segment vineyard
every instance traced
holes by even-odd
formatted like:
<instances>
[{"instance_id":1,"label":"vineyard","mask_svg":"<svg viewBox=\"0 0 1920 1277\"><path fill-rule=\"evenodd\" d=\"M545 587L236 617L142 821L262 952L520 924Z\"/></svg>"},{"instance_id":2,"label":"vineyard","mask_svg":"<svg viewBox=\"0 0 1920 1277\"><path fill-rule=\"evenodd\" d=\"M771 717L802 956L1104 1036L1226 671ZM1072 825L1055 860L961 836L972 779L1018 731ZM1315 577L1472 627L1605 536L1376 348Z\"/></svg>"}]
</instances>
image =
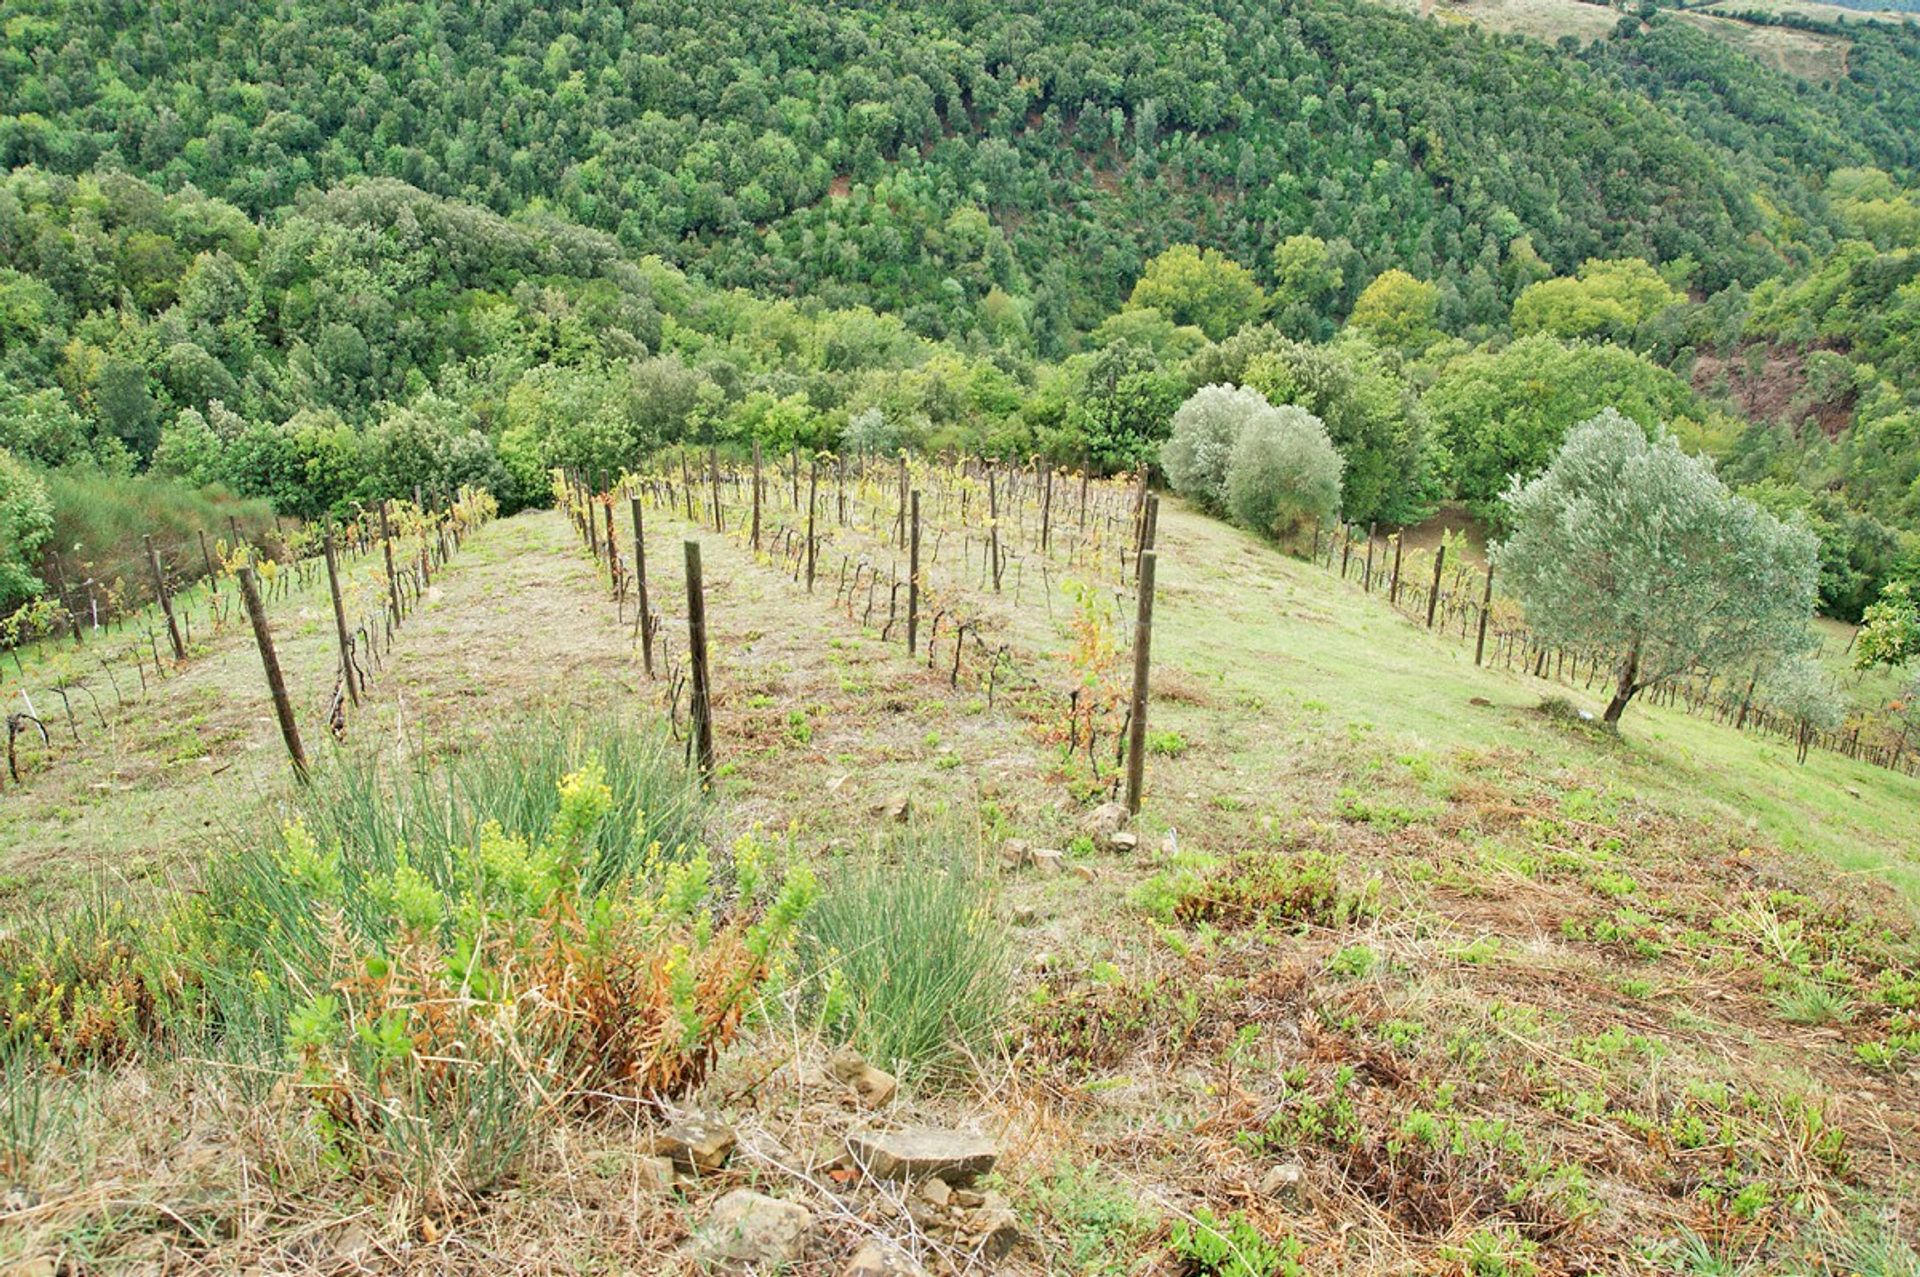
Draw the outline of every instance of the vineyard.
<instances>
[{"instance_id":1,"label":"vineyard","mask_svg":"<svg viewBox=\"0 0 1920 1277\"><path fill-rule=\"evenodd\" d=\"M554 494L602 571L621 625L630 623L645 669L664 681L671 724L696 741L701 677L657 611L661 535L719 533L788 578L793 587L944 678L949 688L978 690L989 706L1010 697L1046 742L1058 747L1060 768L1084 797L1118 798L1129 756L1140 757L1141 741L1130 736L1140 702L1121 657L1136 646L1141 581L1151 581L1156 499L1139 478L1095 479L1088 474L981 461L792 454L779 466L725 467L711 451L702 459L681 455L599 491L572 474L556 473ZM1072 638L1063 654L1049 651L1062 624Z\"/></svg>"},{"instance_id":2,"label":"vineyard","mask_svg":"<svg viewBox=\"0 0 1920 1277\"><path fill-rule=\"evenodd\" d=\"M57 765L64 747L82 745L84 730L108 731L110 717L151 711L196 651L250 624L245 595L252 590L262 607L282 608L325 585L332 604L340 659L322 718L338 737L347 732L348 714L378 678L406 616L419 605L434 578L470 532L497 509L489 494L464 492L440 509L392 502L335 527L281 527L249 541L235 520L221 537L199 530L193 537L162 546L145 537L147 579L138 585L119 572L62 588L8 617L3 638L13 670L0 669L0 695L24 708L7 716L7 775L14 784L25 784L26 774ZM42 714L41 707L58 702L60 715Z\"/></svg>"},{"instance_id":3,"label":"vineyard","mask_svg":"<svg viewBox=\"0 0 1920 1277\"><path fill-rule=\"evenodd\" d=\"M1905 771L1717 722L1713 704L1654 704L1620 737L1539 707L1544 697L1581 705L1591 661L1531 650L1476 565L1359 540L1294 557L1138 484L964 458L687 454L602 479L555 473L556 509L497 519L475 498L419 527L408 510L336 527L280 549L215 557L216 578L169 590L189 659L177 663L157 604L75 648L69 628L22 649L9 686L43 704L68 663L140 641L151 689L91 720L28 749L0 808L0 951L18 977L1 1066L46 1117L0 1122L0 1160L19 1183L17 1244L85 1270L149 1260L193 1267L563 1271L600 1263L673 1272L749 1204L791 1225L792 1271L837 1275L870 1245L930 1272L1172 1271L1251 1254L1262 1271L1472 1271L1470 1256L1542 1274L1739 1253L1765 1231L1818 1272L1898 1241L1898 1197L1914 1159L1911 904L1920 888L1900 820L1920 795ZM843 1150L929 1128L995 1165L938 1205ZM240 592L256 580L311 778L294 779ZM53 861L85 846L95 882L161 920L131 932ZM1142 601L1152 599L1143 722L1135 713ZM199 747L189 762L138 763L186 736ZM71 902L80 921L57 933L31 916ZM1124 815L1133 762L1145 766L1139 814ZM123 1209L98 1183L164 1206ZM649 883L631 899L588 884ZM590 1031L546 1039L554 1016Z\"/></svg>"}]
</instances>

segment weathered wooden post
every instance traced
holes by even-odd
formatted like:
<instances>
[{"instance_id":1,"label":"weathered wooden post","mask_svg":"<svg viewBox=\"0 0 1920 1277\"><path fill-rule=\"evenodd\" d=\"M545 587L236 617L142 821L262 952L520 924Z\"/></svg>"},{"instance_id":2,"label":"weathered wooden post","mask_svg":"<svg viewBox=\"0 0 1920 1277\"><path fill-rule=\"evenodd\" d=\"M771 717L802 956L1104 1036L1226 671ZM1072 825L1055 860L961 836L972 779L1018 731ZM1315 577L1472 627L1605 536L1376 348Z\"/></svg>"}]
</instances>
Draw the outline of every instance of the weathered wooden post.
<instances>
[{"instance_id":1,"label":"weathered wooden post","mask_svg":"<svg viewBox=\"0 0 1920 1277\"><path fill-rule=\"evenodd\" d=\"M715 531L724 532L724 520L721 501L721 490L720 473L717 460L717 447L709 445L709 467L712 492L712 507Z\"/></svg>"},{"instance_id":2,"label":"weathered wooden post","mask_svg":"<svg viewBox=\"0 0 1920 1277\"><path fill-rule=\"evenodd\" d=\"M636 624L642 638L643 664L649 678L654 674L652 643L654 625L650 611L644 540L644 527L641 497L636 494L630 497L631 518L633 527L635 568L638 600L638 612Z\"/></svg>"},{"instance_id":3,"label":"weathered wooden post","mask_svg":"<svg viewBox=\"0 0 1920 1277\"><path fill-rule=\"evenodd\" d=\"M239 570L238 579L243 600L256 640L281 733L297 779L304 784L309 780L308 765L278 660L253 568L247 565Z\"/></svg>"},{"instance_id":4,"label":"weathered wooden post","mask_svg":"<svg viewBox=\"0 0 1920 1277\"><path fill-rule=\"evenodd\" d=\"M1371 568L1374 555L1376 524L1370 521L1368 532L1367 546L1363 570L1363 592L1370 593L1372 582Z\"/></svg>"},{"instance_id":5,"label":"weathered wooden post","mask_svg":"<svg viewBox=\"0 0 1920 1277\"><path fill-rule=\"evenodd\" d=\"M1351 528L1342 522L1341 527L1341 536L1342 542L1340 573L1343 583L1346 579L1351 550Z\"/></svg>"},{"instance_id":6,"label":"weathered wooden post","mask_svg":"<svg viewBox=\"0 0 1920 1277\"><path fill-rule=\"evenodd\" d=\"M908 515L909 487L908 460L906 451L902 449L898 458L897 482L899 497L899 514L896 526L896 542L902 547L906 546L907 534L906 520Z\"/></svg>"},{"instance_id":7,"label":"weathered wooden post","mask_svg":"<svg viewBox=\"0 0 1920 1277\"><path fill-rule=\"evenodd\" d=\"M334 532L329 524L324 533L323 550L336 626L337 637L344 684L351 702L357 706L360 700L351 651L351 643L338 576Z\"/></svg>"},{"instance_id":8,"label":"weathered wooden post","mask_svg":"<svg viewBox=\"0 0 1920 1277\"><path fill-rule=\"evenodd\" d=\"M910 655L916 653L917 639L920 568L921 526L920 508L921 494L917 488L910 493L910 530L907 641Z\"/></svg>"},{"instance_id":9,"label":"weathered wooden post","mask_svg":"<svg viewBox=\"0 0 1920 1277\"><path fill-rule=\"evenodd\" d=\"M1140 556L1128 749L1127 795L1126 800L1129 813L1137 815L1140 810L1143 790L1150 666L1150 650L1157 552L1149 547Z\"/></svg>"},{"instance_id":10,"label":"weathered wooden post","mask_svg":"<svg viewBox=\"0 0 1920 1277\"><path fill-rule=\"evenodd\" d=\"M402 604L392 547L392 535L387 500L383 499L379 505L379 522L391 609L397 625L402 617Z\"/></svg>"},{"instance_id":11,"label":"weathered wooden post","mask_svg":"<svg viewBox=\"0 0 1920 1277\"><path fill-rule=\"evenodd\" d=\"M1486 638L1490 608L1493 573L1493 564L1490 559L1486 569L1482 600L1478 624L1478 633L1476 645L1475 662L1478 667L1482 662Z\"/></svg>"},{"instance_id":12,"label":"weathered wooden post","mask_svg":"<svg viewBox=\"0 0 1920 1277\"><path fill-rule=\"evenodd\" d=\"M1396 533L1393 538L1394 552L1389 597L1390 606L1397 606L1397 598L1400 586L1403 542L1403 534Z\"/></svg>"},{"instance_id":13,"label":"weathered wooden post","mask_svg":"<svg viewBox=\"0 0 1920 1277\"><path fill-rule=\"evenodd\" d=\"M1050 464L1045 470L1041 514L1040 546L1043 555L1048 553L1050 546L1050 530L1051 496L1053 484L1053 471Z\"/></svg>"},{"instance_id":14,"label":"weathered wooden post","mask_svg":"<svg viewBox=\"0 0 1920 1277\"><path fill-rule=\"evenodd\" d=\"M684 543L689 645L692 670L692 714L698 763L703 782L711 786L715 769L710 702L710 689L701 554L699 542L688 538Z\"/></svg>"},{"instance_id":15,"label":"weathered wooden post","mask_svg":"<svg viewBox=\"0 0 1920 1277\"><path fill-rule=\"evenodd\" d=\"M163 612L173 650L177 661L185 661L186 651L172 607L170 594L160 560L151 535L147 534L144 539L156 590L156 598Z\"/></svg>"},{"instance_id":16,"label":"weathered wooden post","mask_svg":"<svg viewBox=\"0 0 1920 1277\"><path fill-rule=\"evenodd\" d=\"M210 553L204 528L196 531L203 557L203 561L209 585L210 593L217 594L219 589L217 574Z\"/></svg>"},{"instance_id":17,"label":"weathered wooden post","mask_svg":"<svg viewBox=\"0 0 1920 1277\"><path fill-rule=\"evenodd\" d=\"M809 593L813 591L815 579L816 555L815 521L817 502L818 456L813 453L810 458L808 493L806 561L806 586Z\"/></svg>"},{"instance_id":18,"label":"weathered wooden post","mask_svg":"<svg viewBox=\"0 0 1920 1277\"><path fill-rule=\"evenodd\" d=\"M753 445L753 478L751 532L751 547L757 553L761 547L762 499L762 446L757 438Z\"/></svg>"},{"instance_id":19,"label":"weathered wooden post","mask_svg":"<svg viewBox=\"0 0 1920 1277\"><path fill-rule=\"evenodd\" d=\"M991 577L995 593L1000 592L1002 579L996 479L994 466L989 462L988 469L990 550L991 556Z\"/></svg>"},{"instance_id":20,"label":"weathered wooden post","mask_svg":"<svg viewBox=\"0 0 1920 1277\"><path fill-rule=\"evenodd\" d=\"M1431 630L1434 626L1446 553L1446 547L1444 541L1437 548L1433 578L1427 603L1426 628Z\"/></svg>"}]
</instances>

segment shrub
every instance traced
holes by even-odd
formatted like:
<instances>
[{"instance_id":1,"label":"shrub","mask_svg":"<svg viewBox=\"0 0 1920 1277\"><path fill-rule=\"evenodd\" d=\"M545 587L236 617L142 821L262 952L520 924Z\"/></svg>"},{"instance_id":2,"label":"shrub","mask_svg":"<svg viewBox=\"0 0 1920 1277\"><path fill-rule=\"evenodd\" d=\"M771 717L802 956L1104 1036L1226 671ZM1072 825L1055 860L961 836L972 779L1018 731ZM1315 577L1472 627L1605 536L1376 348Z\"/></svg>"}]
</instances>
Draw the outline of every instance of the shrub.
<instances>
[{"instance_id":1,"label":"shrub","mask_svg":"<svg viewBox=\"0 0 1920 1277\"><path fill-rule=\"evenodd\" d=\"M0 616L40 593L42 584L31 568L38 550L52 533L53 507L43 483L7 450L0 448Z\"/></svg>"},{"instance_id":2,"label":"shrub","mask_svg":"<svg viewBox=\"0 0 1920 1277\"><path fill-rule=\"evenodd\" d=\"M1161 464L1176 491L1210 513L1223 514L1227 507L1227 480L1230 461L1243 428L1259 414L1271 411L1271 404L1256 390L1226 385L1207 385L1196 391L1174 412L1171 436L1160 450Z\"/></svg>"},{"instance_id":3,"label":"shrub","mask_svg":"<svg viewBox=\"0 0 1920 1277\"><path fill-rule=\"evenodd\" d=\"M992 914L990 882L974 861L938 835L911 836L884 855L842 861L829 878L829 888L810 918L802 950L803 966L819 972L821 1016L829 1032L846 1039L876 1064L908 1072L938 1073L954 1068L965 1056L988 1048L1009 1011L1014 958L1005 926Z\"/></svg>"},{"instance_id":4,"label":"shrub","mask_svg":"<svg viewBox=\"0 0 1920 1277\"><path fill-rule=\"evenodd\" d=\"M1234 517L1248 527L1269 535L1283 535L1304 525L1321 523L1339 509L1344 461L1335 449L1321 420L1303 409L1289 405L1259 414L1248 423L1231 452L1226 481L1227 504Z\"/></svg>"}]
</instances>

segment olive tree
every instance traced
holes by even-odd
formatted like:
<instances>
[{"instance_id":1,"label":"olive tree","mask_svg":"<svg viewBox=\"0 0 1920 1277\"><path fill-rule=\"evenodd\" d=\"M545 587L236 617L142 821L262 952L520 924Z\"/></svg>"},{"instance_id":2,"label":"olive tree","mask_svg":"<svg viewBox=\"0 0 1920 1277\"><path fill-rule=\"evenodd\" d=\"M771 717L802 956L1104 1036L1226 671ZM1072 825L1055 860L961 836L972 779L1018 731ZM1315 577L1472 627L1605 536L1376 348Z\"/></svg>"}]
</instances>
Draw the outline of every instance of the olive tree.
<instances>
[{"instance_id":1,"label":"olive tree","mask_svg":"<svg viewBox=\"0 0 1920 1277\"><path fill-rule=\"evenodd\" d=\"M1210 513L1225 513L1227 506L1227 472L1234 448L1245 425L1258 414L1272 411L1272 405L1258 390L1216 383L1196 390L1173 414L1171 436L1160 448L1161 465L1176 491Z\"/></svg>"},{"instance_id":2,"label":"olive tree","mask_svg":"<svg viewBox=\"0 0 1920 1277\"><path fill-rule=\"evenodd\" d=\"M1226 481L1227 506L1236 520L1260 532L1279 537L1304 525L1323 522L1340 507L1344 461L1333 445L1323 421L1298 406L1285 405L1256 414L1242 430L1231 454Z\"/></svg>"},{"instance_id":3,"label":"olive tree","mask_svg":"<svg viewBox=\"0 0 1920 1277\"><path fill-rule=\"evenodd\" d=\"M1796 758L1799 763L1805 763L1813 738L1818 732L1833 730L1846 719L1845 695L1834 679L1814 661L1802 654L1793 654L1780 661L1765 679L1763 690L1766 702L1774 711L1792 720L1795 725Z\"/></svg>"},{"instance_id":4,"label":"olive tree","mask_svg":"<svg viewBox=\"0 0 1920 1277\"><path fill-rule=\"evenodd\" d=\"M1603 719L1613 725L1637 693L1688 673L1768 660L1806 647L1818 574L1817 544L1810 532L1783 523L1725 487L1706 462L1687 455L1663 428L1652 433L1609 408L1573 429L1547 471L1523 485L1516 477L1504 498L1513 533L1495 548L1496 571L1524 607L1529 624L1545 642L1616 652L1615 692Z\"/></svg>"}]
</instances>

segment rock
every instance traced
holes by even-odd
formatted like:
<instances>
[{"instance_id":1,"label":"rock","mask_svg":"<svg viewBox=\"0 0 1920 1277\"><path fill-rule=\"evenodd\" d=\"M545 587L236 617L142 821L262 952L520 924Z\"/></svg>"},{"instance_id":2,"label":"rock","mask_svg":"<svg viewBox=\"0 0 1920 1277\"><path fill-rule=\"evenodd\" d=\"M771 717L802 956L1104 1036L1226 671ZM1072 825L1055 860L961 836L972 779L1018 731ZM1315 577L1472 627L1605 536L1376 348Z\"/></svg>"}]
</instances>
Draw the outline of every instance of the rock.
<instances>
[{"instance_id":1,"label":"rock","mask_svg":"<svg viewBox=\"0 0 1920 1277\"><path fill-rule=\"evenodd\" d=\"M1113 834L1108 838L1107 845L1111 851L1122 854L1130 854L1138 849L1138 835L1130 831L1120 831Z\"/></svg>"},{"instance_id":2,"label":"rock","mask_svg":"<svg viewBox=\"0 0 1920 1277\"><path fill-rule=\"evenodd\" d=\"M898 1249L877 1241L868 1241L858 1248L841 1271L840 1277L925 1277L925 1269L915 1260Z\"/></svg>"},{"instance_id":3,"label":"rock","mask_svg":"<svg viewBox=\"0 0 1920 1277\"><path fill-rule=\"evenodd\" d=\"M990 1264L999 1262L1009 1254L1020 1239L1018 1219L1003 1197L988 1192L982 1205L968 1217L965 1227L966 1245L977 1261Z\"/></svg>"},{"instance_id":4,"label":"rock","mask_svg":"<svg viewBox=\"0 0 1920 1277\"><path fill-rule=\"evenodd\" d=\"M886 803L885 812L886 817L896 823L905 823L910 819L913 808L912 800L909 794L903 792L895 795Z\"/></svg>"},{"instance_id":5,"label":"rock","mask_svg":"<svg viewBox=\"0 0 1920 1277\"><path fill-rule=\"evenodd\" d=\"M1038 922L1039 912L1035 906L1028 904L1014 905L1011 914L1011 919L1015 925L1024 926L1030 926Z\"/></svg>"},{"instance_id":6,"label":"rock","mask_svg":"<svg viewBox=\"0 0 1920 1277\"><path fill-rule=\"evenodd\" d=\"M829 1072L840 1082L852 1089L863 1106L870 1109L882 1107L891 1102L898 1090L898 1081L890 1074L871 1065L852 1047L841 1047L829 1060Z\"/></svg>"},{"instance_id":7,"label":"rock","mask_svg":"<svg viewBox=\"0 0 1920 1277\"><path fill-rule=\"evenodd\" d=\"M1090 883L1096 880L1097 872L1093 866L1082 863L1077 863L1072 866L1072 873L1081 881Z\"/></svg>"},{"instance_id":8,"label":"rock","mask_svg":"<svg viewBox=\"0 0 1920 1277\"><path fill-rule=\"evenodd\" d=\"M1297 1198L1305 1174L1304 1169L1299 1163L1281 1163L1267 1172L1259 1182L1258 1190L1263 1196L1286 1199Z\"/></svg>"},{"instance_id":9,"label":"rock","mask_svg":"<svg viewBox=\"0 0 1920 1277\"><path fill-rule=\"evenodd\" d=\"M651 1192L668 1192L675 1186L675 1168L670 1158L656 1155L644 1155L637 1158L634 1178L642 1189Z\"/></svg>"},{"instance_id":10,"label":"rock","mask_svg":"<svg viewBox=\"0 0 1920 1277\"><path fill-rule=\"evenodd\" d=\"M1001 857L1003 867L1009 871L1014 871L1024 866L1028 859L1029 845L1026 841L1018 839L1008 839L1002 844Z\"/></svg>"},{"instance_id":11,"label":"rock","mask_svg":"<svg viewBox=\"0 0 1920 1277\"><path fill-rule=\"evenodd\" d=\"M1477 707L1488 707L1494 703L1487 698L1480 696L1469 697L1469 705Z\"/></svg>"},{"instance_id":12,"label":"rock","mask_svg":"<svg viewBox=\"0 0 1920 1277\"><path fill-rule=\"evenodd\" d=\"M929 1128L920 1128L891 1132L860 1130L848 1136L848 1150L855 1164L870 1176L885 1180L913 1182L937 1177L951 1184L965 1185L992 1168L999 1156L995 1144L983 1138L954 1131Z\"/></svg>"},{"instance_id":13,"label":"rock","mask_svg":"<svg viewBox=\"0 0 1920 1277\"><path fill-rule=\"evenodd\" d=\"M40 1255L15 1262L5 1269L0 1271L6 1277L56 1277L57 1268L54 1261L50 1256Z\"/></svg>"},{"instance_id":14,"label":"rock","mask_svg":"<svg viewBox=\"0 0 1920 1277\"><path fill-rule=\"evenodd\" d=\"M1859 787L1852 785L1848 785L1845 790L1851 798L1860 799L1862 796L1862 792Z\"/></svg>"},{"instance_id":15,"label":"rock","mask_svg":"<svg viewBox=\"0 0 1920 1277\"><path fill-rule=\"evenodd\" d=\"M723 1124L702 1119L691 1119L668 1127L656 1137L655 1152L669 1157L676 1168L695 1174L712 1173L724 1166L737 1142L737 1137L731 1129Z\"/></svg>"},{"instance_id":16,"label":"rock","mask_svg":"<svg viewBox=\"0 0 1920 1277\"><path fill-rule=\"evenodd\" d=\"M955 1188L952 1199L954 1205L963 1209L976 1209L985 1204L985 1195L972 1189L962 1188Z\"/></svg>"},{"instance_id":17,"label":"rock","mask_svg":"<svg viewBox=\"0 0 1920 1277\"><path fill-rule=\"evenodd\" d=\"M1037 848L1029 852L1030 861L1040 873L1046 876L1054 876L1060 872L1064 861L1064 854L1057 849Z\"/></svg>"},{"instance_id":18,"label":"rock","mask_svg":"<svg viewBox=\"0 0 1920 1277\"><path fill-rule=\"evenodd\" d=\"M1117 802L1108 802L1096 808L1081 820L1081 830L1098 841L1110 838L1128 823L1129 813L1125 805Z\"/></svg>"},{"instance_id":19,"label":"rock","mask_svg":"<svg viewBox=\"0 0 1920 1277\"><path fill-rule=\"evenodd\" d=\"M694 1254L703 1263L748 1265L770 1271L794 1264L803 1258L814 1217L810 1210L796 1203L782 1201L748 1189L736 1189L719 1198L695 1233L692 1244Z\"/></svg>"},{"instance_id":20,"label":"rock","mask_svg":"<svg viewBox=\"0 0 1920 1277\"><path fill-rule=\"evenodd\" d=\"M954 1191L943 1179L929 1178L921 1183L917 1191L920 1197L935 1206L945 1208L951 1203Z\"/></svg>"}]
</instances>

